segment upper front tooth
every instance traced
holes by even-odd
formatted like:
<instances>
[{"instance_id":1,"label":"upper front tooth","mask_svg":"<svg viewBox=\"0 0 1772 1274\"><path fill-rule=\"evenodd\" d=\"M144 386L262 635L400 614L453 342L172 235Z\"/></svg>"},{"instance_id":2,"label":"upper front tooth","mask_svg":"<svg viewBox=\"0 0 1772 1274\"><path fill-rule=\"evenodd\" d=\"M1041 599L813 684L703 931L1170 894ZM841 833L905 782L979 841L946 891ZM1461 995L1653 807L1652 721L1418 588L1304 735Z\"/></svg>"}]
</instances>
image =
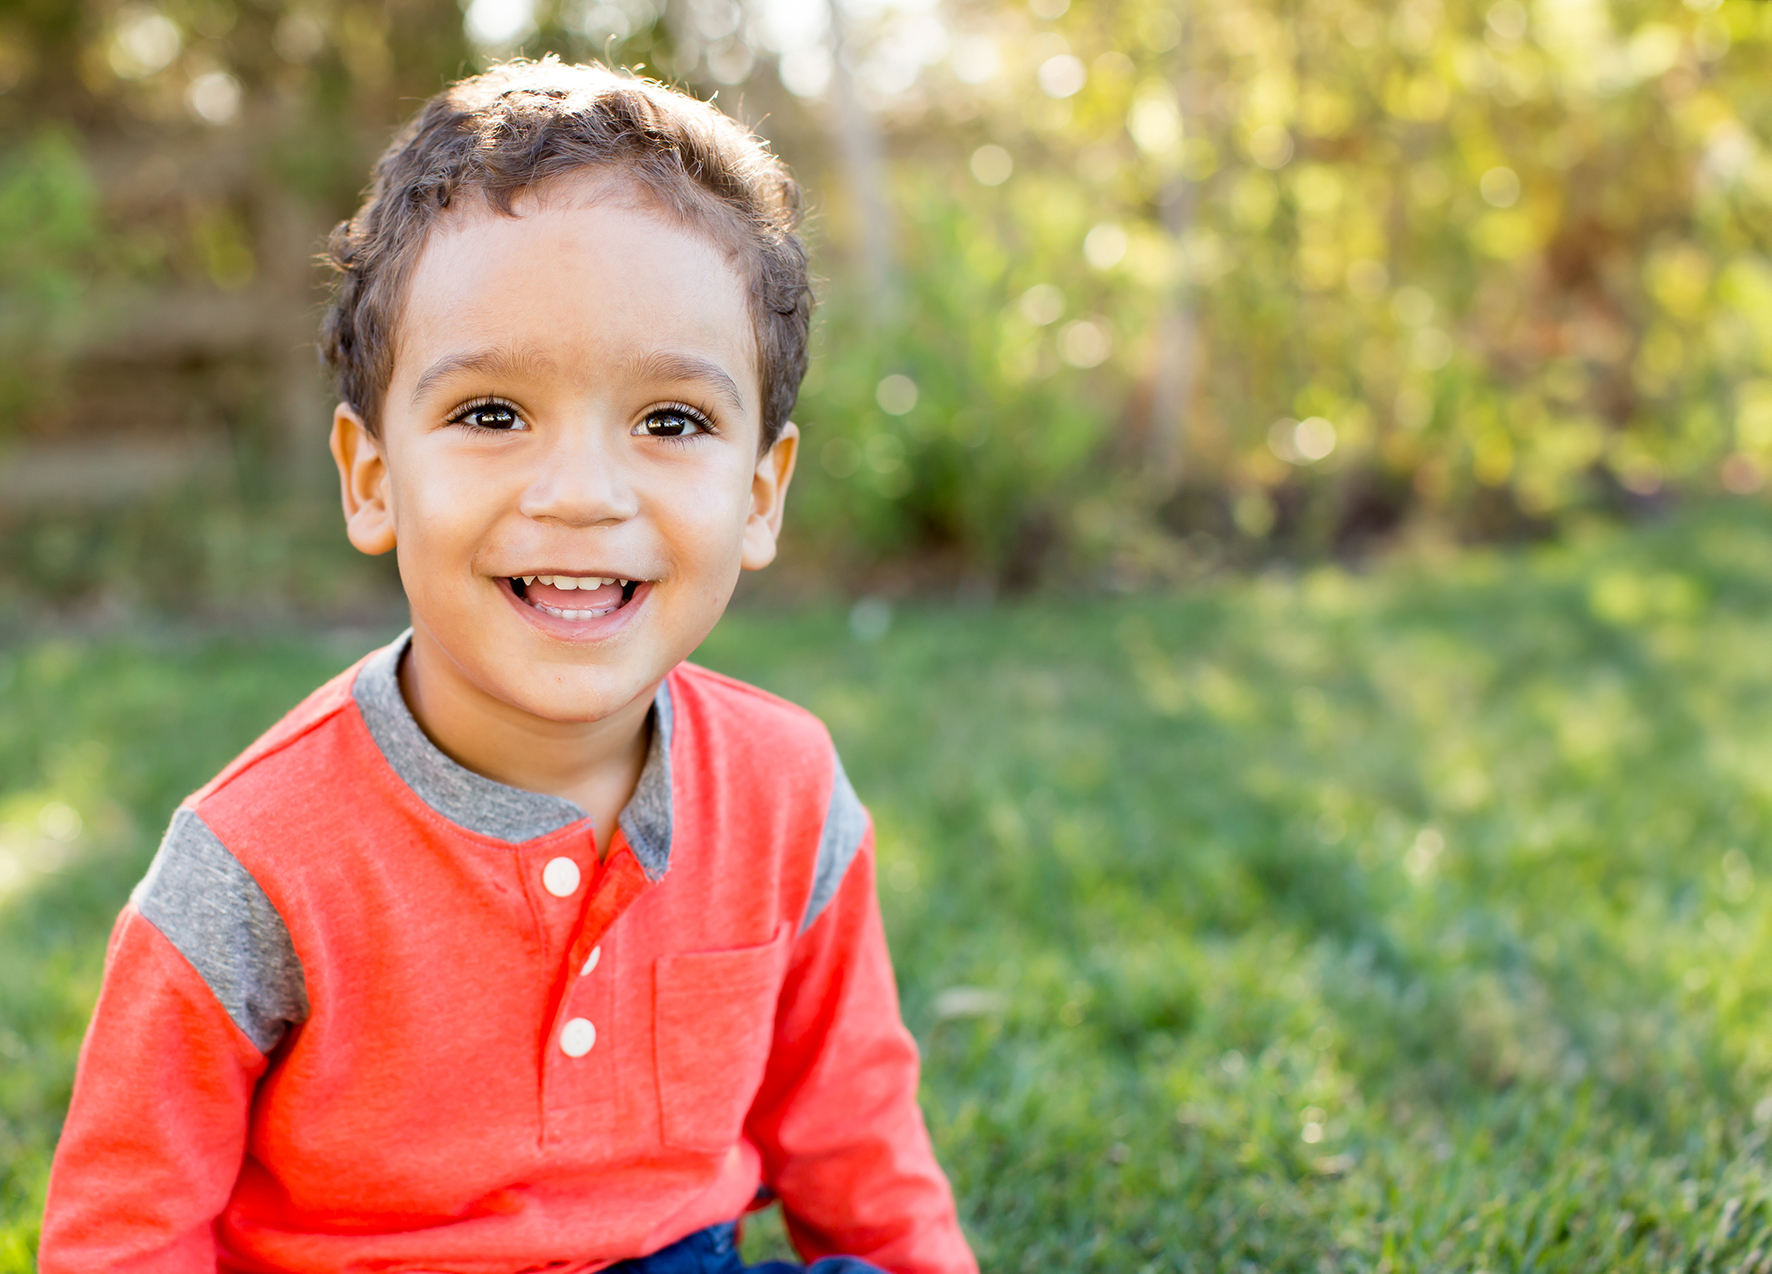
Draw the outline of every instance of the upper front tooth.
<instances>
[{"instance_id":1,"label":"upper front tooth","mask_svg":"<svg viewBox=\"0 0 1772 1274\"><path fill-rule=\"evenodd\" d=\"M621 583L625 585L626 581L619 581L612 577L577 577L562 575L542 575L538 576L524 577L526 583L532 580L538 580L545 585L549 585L566 591L581 590L593 590L610 584Z\"/></svg>"},{"instance_id":2,"label":"upper front tooth","mask_svg":"<svg viewBox=\"0 0 1772 1274\"><path fill-rule=\"evenodd\" d=\"M523 583L527 586L533 583L537 577L531 575L529 576L522 576L520 577Z\"/></svg>"}]
</instances>

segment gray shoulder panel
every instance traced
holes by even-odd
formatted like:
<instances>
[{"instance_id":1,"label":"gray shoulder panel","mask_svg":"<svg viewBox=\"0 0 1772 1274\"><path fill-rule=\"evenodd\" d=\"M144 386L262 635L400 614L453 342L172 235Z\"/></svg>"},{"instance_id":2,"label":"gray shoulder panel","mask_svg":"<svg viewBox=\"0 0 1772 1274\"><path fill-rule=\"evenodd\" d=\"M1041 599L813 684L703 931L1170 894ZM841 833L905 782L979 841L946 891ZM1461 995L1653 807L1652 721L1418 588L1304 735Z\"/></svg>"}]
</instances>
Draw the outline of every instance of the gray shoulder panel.
<instances>
[{"instance_id":1,"label":"gray shoulder panel","mask_svg":"<svg viewBox=\"0 0 1772 1274\"><path fill-rule=\"evenodd\" d=\"M867 829L867 815L845 773L840 758L834 757L833 785L818 848L812 891L801 927L802 933L813 924L834 896L861 845Z\"/></svg>"},{"instance_id":2,"label":"gray shoulder panel","mask_svg":"<svg viewBox=\"0 0 1772 1274\"><path fill-rule=\"evenodd\" d=\"M398 683L398 667L411 639L410 630L370 659L359 672L353 685L353 697L376 745L395 772L432 810L467 830L517 844L551 833L586 818L585 811L572 801L507 785L473 772L447 756L425 735L405 702Z\"/></svg>"},{"instance_id":3,"label":"gray shoulder panel","mask_svg":"<svg viewBox=\"0 0 1772 1274\"><path fill-rule=\"evenodd\" d=\"M650 880L658 881L668 868L672 844L673 818L673 786L670 753L675 718L668 679L658 687L652 713L652 734L647 757L633 795L619 816L619 824L634 854Z\"/></svg>"},{"instance_id":4,"label":"gray shoulder panel","mask_svg":"<svg viewBox=\"0 0 1772 1274\"><path fill-rule=\"evenodd\" d=\"M306 1020L309 1010L303 971L284 921L259 884L192 809L182 808L176 814L147 874L131 896L137 908L197 970L236 1025L262 1052L270 1053L290 1027Z\"/></svg>"}]
</instances>

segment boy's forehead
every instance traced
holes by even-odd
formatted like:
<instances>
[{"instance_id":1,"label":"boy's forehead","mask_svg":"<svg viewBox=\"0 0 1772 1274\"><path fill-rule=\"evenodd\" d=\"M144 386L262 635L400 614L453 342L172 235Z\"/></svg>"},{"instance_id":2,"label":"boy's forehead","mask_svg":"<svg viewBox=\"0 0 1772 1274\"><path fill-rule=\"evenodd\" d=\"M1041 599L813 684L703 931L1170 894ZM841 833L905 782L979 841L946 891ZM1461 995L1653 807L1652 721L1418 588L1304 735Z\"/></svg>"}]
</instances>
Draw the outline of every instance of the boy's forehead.
<instances>
[{"instance_id":1,"label":"boy's forehead","mask_svg":"<svg viewBox=\"0 0 1772 1274\"><path fill-rule=\"evenodd\" d=\"M458 371L552 373L592 371L581 360L593 356L605 376L617 361L627 370L658 373L694 363L715 363L749 409L758 400L758 363L747 279L740 262L718 241L650 198L644 185L616 174L590 173L559 179L517 197L508 216L481 197L462 201L433 227L409 275L396 348L392 392L410 394L437 380L439 357Z\"/></svg>"},{"instance_id":2,"label":"boy's forehead","mask_svg":"<svg viewBox=\"0 0 1772 1274\"><path fill-rule=\"evenodd\" d=\"M721 251L737 256L744 241L743 228L734 215L684 178L681 182L667 186L632 167L619 164L602 164L571 169L524 186L510 197L510 206L519 214L548 209L585 209L606 206L625 208L656 216L678 229L704 238ZM490 209L490 203L483 197L476 202Z\"/></svg>"},{"instance_id":3,"label":"boy's forehead","mask_svg":"<svg viewBox=\"0 0 1772 1274\"><path fill-rule=\"evenodd\" d=\"M605 210L632 215L669 235L695 241L719 257L744 291L749 287L745 230L731 210L698 193L690 184L668 191L632 170L615 164L576 168L523 187L507 196L508 212L498 207L484 191L475 190L454 202L431 228L425 246L441 237L548 215L594 214Z\"/></svg>"}]
</instances>

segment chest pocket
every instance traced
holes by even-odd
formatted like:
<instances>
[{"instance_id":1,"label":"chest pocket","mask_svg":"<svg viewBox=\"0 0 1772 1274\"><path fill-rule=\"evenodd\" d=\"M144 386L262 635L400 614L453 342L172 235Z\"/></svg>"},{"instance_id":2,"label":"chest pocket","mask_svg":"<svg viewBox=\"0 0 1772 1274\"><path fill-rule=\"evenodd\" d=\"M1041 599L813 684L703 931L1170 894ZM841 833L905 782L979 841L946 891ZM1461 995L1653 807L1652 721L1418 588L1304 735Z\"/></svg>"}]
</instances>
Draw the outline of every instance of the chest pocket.
<instances>
[{"instance_id":1,"label":"chest pocket","mask_svg":"<svg viewBox=\"0 0 1772 1274\"><path fill-rule=\"evenodd\" d=\"M784 923L771 942L755 947L681 954L658 959L655 972L656 1060L663 1141L671 1146L700 1151L723 1151L735 1143L764 1074L773 1036L776 1002L792 927Z\"/></svg>"}]
</instances>

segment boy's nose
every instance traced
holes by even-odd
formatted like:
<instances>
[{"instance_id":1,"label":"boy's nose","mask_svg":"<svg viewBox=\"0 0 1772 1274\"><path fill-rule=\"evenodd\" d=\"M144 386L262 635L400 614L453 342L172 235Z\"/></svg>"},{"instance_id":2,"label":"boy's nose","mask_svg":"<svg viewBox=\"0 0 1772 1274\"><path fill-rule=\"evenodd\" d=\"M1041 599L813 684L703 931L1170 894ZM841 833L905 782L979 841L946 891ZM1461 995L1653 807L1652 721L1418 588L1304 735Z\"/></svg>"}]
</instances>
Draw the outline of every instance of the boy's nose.
<instances>
[{"instance_id":1,"label":"boy's nose","mask_svg":"<svg viewBox=\"0 0 1772 1274\"><path fill-rule=\"evenodd\" d=\"M572 444L553 447L543 456L520 501L520 512L533 519L582 526L620 522L637 514L639 500L615 450L584 439L575 439Z\"/></svg>"}]
</instances>

